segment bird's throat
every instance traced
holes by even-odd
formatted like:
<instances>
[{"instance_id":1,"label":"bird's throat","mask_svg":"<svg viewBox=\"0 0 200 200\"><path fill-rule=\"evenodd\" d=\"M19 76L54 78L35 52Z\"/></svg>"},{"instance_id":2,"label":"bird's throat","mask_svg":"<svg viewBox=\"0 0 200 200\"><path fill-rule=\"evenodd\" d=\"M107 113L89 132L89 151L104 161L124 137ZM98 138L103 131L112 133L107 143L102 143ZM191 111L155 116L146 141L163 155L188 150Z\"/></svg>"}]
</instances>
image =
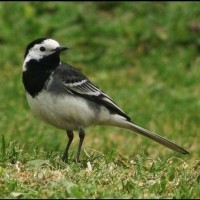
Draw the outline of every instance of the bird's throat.
<instances>
[{"instance_id":1,"label":"bird's throat","mask_svg":"<svg viewBox=\"0 0 200 200\"><path fill-rule=\"evenodd\" d=\"M37 96L45 87L46 82L49 80L50 76L59 64L60 60L54 56L54 57L43 58L43 59L38 61L32 59L27 62L25 67L27 68L25 69L27 70L23 71L22 78L24 86L27 92L33 97Z\"/></svg>"}]
</instances>

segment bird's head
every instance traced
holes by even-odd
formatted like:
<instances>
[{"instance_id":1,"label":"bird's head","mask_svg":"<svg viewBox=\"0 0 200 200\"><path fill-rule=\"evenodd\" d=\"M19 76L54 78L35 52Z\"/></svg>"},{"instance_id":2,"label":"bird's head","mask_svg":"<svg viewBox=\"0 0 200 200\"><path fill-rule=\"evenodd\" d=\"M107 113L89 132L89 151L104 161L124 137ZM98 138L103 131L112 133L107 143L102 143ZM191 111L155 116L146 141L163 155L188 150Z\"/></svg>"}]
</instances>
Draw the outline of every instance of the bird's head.
<instances>
[{"instance_id":1,"label":"bird's head","mask_svg":"<svg viewBox=\"0 0 200 200\"><path fill-rule=\"evenodd\" d=\"M27 45L26 50L24 56L25 61L27 62L32 59L35 60L39 61L41 59L51 55L59 56L59 54L63 51L67 50L69 48L60 46L60 44L56 41L52 39L46 38L40 38L33 41Z\"/></svg>"}]
</instances>

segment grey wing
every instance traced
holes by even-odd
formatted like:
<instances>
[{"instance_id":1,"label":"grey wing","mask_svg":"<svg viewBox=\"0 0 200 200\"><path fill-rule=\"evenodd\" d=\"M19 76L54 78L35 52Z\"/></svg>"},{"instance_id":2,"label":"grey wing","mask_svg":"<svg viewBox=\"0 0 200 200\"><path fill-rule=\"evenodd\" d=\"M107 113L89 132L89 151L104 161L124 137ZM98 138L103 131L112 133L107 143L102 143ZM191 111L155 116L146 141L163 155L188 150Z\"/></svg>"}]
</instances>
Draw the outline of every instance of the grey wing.
<instances>
[{"instance_id":1,"label":"grey wing","mask_svg":"<svg viewBox=\"0 0 200 200\"><path fill-rule=\"evenodd\" d=\"M64 85L64 86L67 90L69 92L72 94L75 94L82 97L101 105L105 106L111 113L115 113L120 115L126 118L126 120L131 121L129 117L121 110L117 104L113 102L111 98L102 91L90 81L80 72L75 69L69 65L66 66L68 67L64 69L60 75L61 77L62 75L62 81Z\"/></svg>"}]
</instances>

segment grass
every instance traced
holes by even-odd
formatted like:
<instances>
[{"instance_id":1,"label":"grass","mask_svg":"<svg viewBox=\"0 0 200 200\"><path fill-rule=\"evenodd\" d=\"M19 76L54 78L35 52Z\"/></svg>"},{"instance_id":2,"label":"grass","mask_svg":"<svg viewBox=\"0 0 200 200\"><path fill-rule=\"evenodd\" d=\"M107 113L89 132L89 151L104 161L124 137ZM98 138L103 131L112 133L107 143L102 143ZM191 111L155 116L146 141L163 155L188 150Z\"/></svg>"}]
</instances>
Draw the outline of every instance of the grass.
<instances>
[{"instance_id":1,"label":"grass","mask_svg":"<svg viewBox=\"0 0 200 200\"><path fill-rule=\"evenodd\" d=\"M23 161L18 161L14 164L8 164L3 168L1 168L1 176L4 177L4 183L2 189L1 189L5 196L11 198L16 197L35 198L39 197L44 198L70 198L110 198L108 197L116 198L187 198L198 197L193 194L198 194L198 177L197 171L199 167L199 163L189 163L193 166L188 166L187 162L177 157L172 157L165 160L158 159L151 159L144 155L138 155L132 160L119 155L112 151L107 154L105 154L95 152L92 156L87 155L80 163L75 163L71 161L69 165L61 162L58 155L50 155L50 156L43 152L36 155L33 160L26 161L29 159L30 155L27 156L20 153L22 157ZM37 159L40 156L47 159Z\"/></svg>"},{"instance_id":2,"label":"grass","mask_svg":"<svg viewBox=\"0 0 200 200\"><path fill-rule=\"evenodd\" d=\"M200 5L196 2L144 2L140 3L130 2L19 2L0 2L0 48L1 52L0 67L1 71L0 78L0 169L0 198L187 198L199 198L200 164L199 133L200 110L199 89L200 71L199 42L200 24ZM24 51L27 43L36 38L44 36L51 37L70 48L67 54L62 55L63 60L72 64L82 71L97 85L114 99L118 104L137 124L156 132L175 142L189 151L190 155L182 155L173 152L147 139L128 131L113 127L90 127L86 129L86 135L81 156L81 163L73 162L78 146L78 136L76 135L70 151L70 158L68 164L62 162L60 158L64 150L67 140L66 134L62 131L43 123L32 115L27 103L23 86L21 80L21 73Z\"/></svg>"}]
</instances>

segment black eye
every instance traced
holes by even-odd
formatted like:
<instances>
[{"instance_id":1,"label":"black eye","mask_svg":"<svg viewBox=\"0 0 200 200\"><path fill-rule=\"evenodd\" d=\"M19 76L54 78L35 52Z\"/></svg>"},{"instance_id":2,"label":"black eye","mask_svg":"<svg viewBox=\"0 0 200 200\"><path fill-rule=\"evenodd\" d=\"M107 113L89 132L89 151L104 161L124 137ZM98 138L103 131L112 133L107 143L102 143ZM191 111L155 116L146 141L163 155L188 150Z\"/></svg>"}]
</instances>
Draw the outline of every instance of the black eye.
<instances>
[{"instance_id":1,"label":"black eye","mask_svg":"<svg viewBox=\"0 0 200 200\"><path fill-rule=\"evenodd\" d=\"M42 52L46 50L45 47L41 46L43 47L40 47L40 51L42 51Z\"/></svg>"}]
</instances>

